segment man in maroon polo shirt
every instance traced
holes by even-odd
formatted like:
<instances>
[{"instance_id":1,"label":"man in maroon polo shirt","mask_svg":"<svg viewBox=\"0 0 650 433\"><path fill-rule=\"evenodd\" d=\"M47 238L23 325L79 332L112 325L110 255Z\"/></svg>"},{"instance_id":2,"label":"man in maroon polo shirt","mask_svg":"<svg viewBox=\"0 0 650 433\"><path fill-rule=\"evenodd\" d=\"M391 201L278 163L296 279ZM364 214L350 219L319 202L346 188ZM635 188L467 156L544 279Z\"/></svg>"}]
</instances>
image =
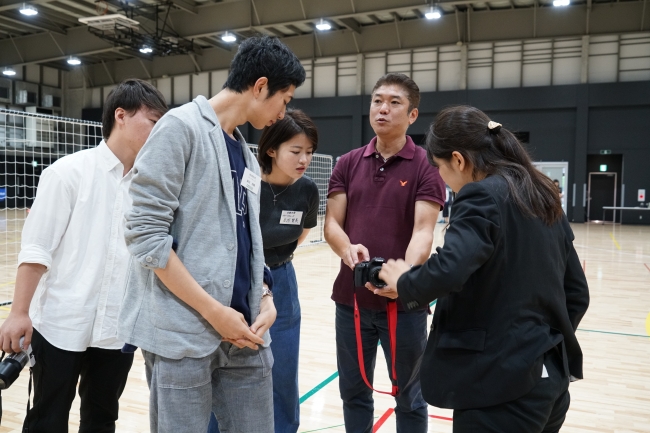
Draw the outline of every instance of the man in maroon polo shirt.
<instances>
[{"instance_id":1,"label":"man in maroon polo shirt","mask_svg":"<svg viewBox=\"0 0 650 433\"><path fill-rule=\"evenodd\" d=\"M378 341L380 340L391 372L391 360L386 308L387 299L365 288L354 288L353 269L360 262L374 257L403 258L412 265L423 264L431 253L435 223L445 200L445 185L436 169L428 163L425 151L416 145L405 132L418 117L419 87L404 74L388 74L379 79L372 91L369 119L376 136L368 145L343 155L335 167L330 181L325 226L325 238L335 253L342 259L340 272L334 284L332 299L336 302L336 335L340 393L342 397L346 432L372 432L374 410L372 392L363 381L358 363L353 304L355 292L361 316L360 325L364 351L364 363L368 379L372 383ZM395 409L398 433L425 433L428 428L427 405L420 394L419 369L427 338L426 326L427 308L407 313L398 301L396 360L397 384L399 388Z\"/></svg>"}]
</instances>

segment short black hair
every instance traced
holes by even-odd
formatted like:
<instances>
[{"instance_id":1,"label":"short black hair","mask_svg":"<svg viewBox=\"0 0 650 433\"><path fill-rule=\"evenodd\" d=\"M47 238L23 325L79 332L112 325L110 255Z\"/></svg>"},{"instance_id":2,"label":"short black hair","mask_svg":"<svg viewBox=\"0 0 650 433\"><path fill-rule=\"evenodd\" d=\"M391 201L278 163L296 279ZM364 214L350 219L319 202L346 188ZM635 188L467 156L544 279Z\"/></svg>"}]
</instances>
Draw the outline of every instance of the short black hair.
<instances>
[{"instance_id":1,"label":"short black hair","mask_svg":"<svg viewBox=\"0 0 650 433\"><path fill-rule=\"evenodd\" d=\"M265 127L261 136L258 147L257 158L263 173L267 174L271 174L272 168L272 158L266 153L270 150L277 150L281 144L290 140L297 135L304 133L311 144L313 153L317 150L318 142L318 133L317 128L311 118L302 111L297 109L293 110L289 109L286 113L284 118L276 122L271 126Z\"/></svg>"},{"instance_id":2,"label":"short black hair","mask_svg":"<svg viewBox=\"0 0 650 433\"><path fill-rule=\"evenodd\" d=\"M116 109L121 108L131 115L135 114L138 110L144 107L157 113L161 116L167 112L168 108L163 95L151 84L140 79L132 78L123 81L109 93L105 101L103 109L102 122L103 128L102 132L104 139L108 139L113 129L115 121L115 113Z\"/></svg>"},{"instance_id":3,"label":"short black hair","mask_svg":"<svg viewBox=\"0 0 650 433\"><path fill-rule=\"evenodd\" d=\"M407 93L407 97L409 101L409 107L408 109L409 113L414 109L419 107L420 99L420 93L419 88L415 82L407 75L399 73L388 73L380 78L376 83L371 93L372 95L380 87L386 85L396 85L401 87Z\"/></svg>"},{"instance_id":4,"label":"short black hair","mask_svg":"<svg viewBox=\"0 0 650 433\"><path fill-rule=\"evenodd\" d=\"M304 68L294 53L277 38L268 36L254 36L243 41L231 63L228 77L223 87L241 94L254 85L259 78L266 77L268 81L269 98L278 91L287 89L292 85L299 87L305 81L306 75Z\"/></svg>"}]
</instances>

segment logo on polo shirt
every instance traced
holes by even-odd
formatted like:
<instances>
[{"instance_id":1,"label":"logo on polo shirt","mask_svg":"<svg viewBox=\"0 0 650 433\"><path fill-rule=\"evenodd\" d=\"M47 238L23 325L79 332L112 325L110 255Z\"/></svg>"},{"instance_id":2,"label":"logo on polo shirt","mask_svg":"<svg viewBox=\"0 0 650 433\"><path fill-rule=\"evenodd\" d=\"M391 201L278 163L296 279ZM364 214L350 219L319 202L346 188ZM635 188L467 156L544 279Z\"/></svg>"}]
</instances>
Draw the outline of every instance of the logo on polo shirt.
<instances>
[{"instance_id":1,"label":"logo on polo shirt","mask_svg":"<svg viewBox=\"0 0 650 433\"><path fill-rule=\"evenodd\" d=\"M408 181L404 181L400 180L400 183L402 187L406 186L406 185Z\"/></svg>"}]
</instances>

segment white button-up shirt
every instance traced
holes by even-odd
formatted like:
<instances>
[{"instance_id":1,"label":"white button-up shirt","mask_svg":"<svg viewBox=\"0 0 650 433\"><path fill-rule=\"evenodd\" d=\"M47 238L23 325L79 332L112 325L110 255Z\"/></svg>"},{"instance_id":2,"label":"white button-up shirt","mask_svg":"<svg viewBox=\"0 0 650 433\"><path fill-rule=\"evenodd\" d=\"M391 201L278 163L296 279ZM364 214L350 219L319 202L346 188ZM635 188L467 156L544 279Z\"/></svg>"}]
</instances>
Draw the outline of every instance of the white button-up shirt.
<instances>
[{"instance_id":1,"label":"white button-up shirt","mask_svg":"<svg viewBox=\"0 0 650 433\"><path fill-rule=\"evenodd\" d=\"M67 351L83 351L90 347L120 349L124 344L117 339L117 320L121 302L124 296L125 282L130 257L124 239L124 212L132 206L128 191L132 177L131 171L123 177L123 165L102 140L98 147L63 157L42 172L36 197L23 229L19 263L37 263L46 266L48 270L40 281L30 306L30 315L34 327L54 346Z\"/></svg>"}]
</instances>

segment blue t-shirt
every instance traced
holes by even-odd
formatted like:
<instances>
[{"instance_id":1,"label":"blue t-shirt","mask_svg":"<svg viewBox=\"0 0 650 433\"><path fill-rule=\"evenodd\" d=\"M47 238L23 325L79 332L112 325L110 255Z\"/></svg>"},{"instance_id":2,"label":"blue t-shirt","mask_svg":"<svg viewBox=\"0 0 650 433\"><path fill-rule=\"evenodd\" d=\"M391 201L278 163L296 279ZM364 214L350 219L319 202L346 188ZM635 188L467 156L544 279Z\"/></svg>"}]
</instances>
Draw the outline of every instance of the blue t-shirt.
<instances>
[{"instance_id":1,"label":"blue t-shirt","mask_svg":"<svg viewBox=\"0 0 650 433\"><path fill-rule=\"evenodd\" d=\"M247 296L250 290L251 284L251 273L250 262L252 245L248 214L247 191L242 185L241 182L246 166L242 148L240 143L232 138L223 130L223 134L226 142L234 187L236 216L237 236L237 244L238 244L235 276L235 280L233 286L233 294L230 306L237 311L243 314L248 324L251 325L251 314Z\"/></svg>"}]
</instances>

